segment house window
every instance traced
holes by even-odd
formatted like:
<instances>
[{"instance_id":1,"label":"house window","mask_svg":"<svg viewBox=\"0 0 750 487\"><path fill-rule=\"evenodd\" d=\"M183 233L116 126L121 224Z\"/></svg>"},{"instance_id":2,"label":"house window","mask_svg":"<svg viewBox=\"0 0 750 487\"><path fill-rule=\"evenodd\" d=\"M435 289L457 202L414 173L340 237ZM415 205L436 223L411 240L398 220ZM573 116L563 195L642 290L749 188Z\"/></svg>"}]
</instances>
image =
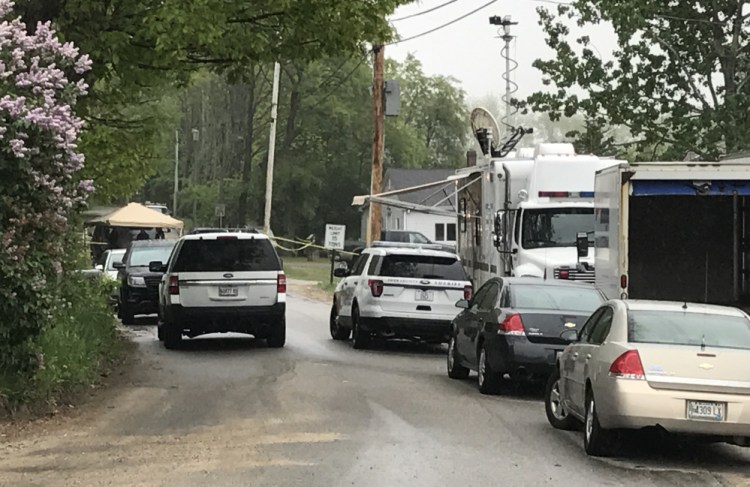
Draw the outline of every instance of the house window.
<instances>
[{"instance_id":1,"label":"house window","mask_svg":"<svg viewBox=\"0 0 750 487\"><path fill-rule=\"evenodd\" d=\"M448 224L447 225L447 236L446 240L449 241L455 242L456 240L456 224L454 223L450 223Z\"/></svg>"},{"instance_id":2,"label":"house window","mask_svg":"<svg viewBox=\"0 0 750 487\"><path fill-rule=\"evenodd\" d=\"M435 240L438 241L444 241L445 239L445 224L439 223L435 225Z\"/></svg>"}]
</instances>

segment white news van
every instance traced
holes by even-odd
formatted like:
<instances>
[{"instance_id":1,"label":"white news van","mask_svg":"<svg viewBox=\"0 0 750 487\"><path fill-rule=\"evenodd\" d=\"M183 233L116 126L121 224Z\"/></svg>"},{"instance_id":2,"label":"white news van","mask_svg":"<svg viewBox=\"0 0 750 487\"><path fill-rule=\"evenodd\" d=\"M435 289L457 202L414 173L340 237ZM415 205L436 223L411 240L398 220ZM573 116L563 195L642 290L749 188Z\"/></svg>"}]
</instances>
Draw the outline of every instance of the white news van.
<instances>
[{"instance_id":1,"label":"white news van","mask_svg":"<svg viewBox=\"0 0 750 487\"><path fill-rule=\"evenodd\" d=\"M597 171L623 162L590 155L576 154L571 143L550 143L509 153L506 157L492 157L489 153L482 157L478 165L460 169L457 173L459 219L459 253L476 287L496 276L527 276L594 282L594 252L588 247L593 247L594 219L594 179ZM576 245L580 234L586 234L580 255Z\"/></svg>"},{"instance_id":2,"label":"white news van","mask_svg":"<svg viewBox=\"0 0 750 487\"><path fill-rule=\"evenodd\" d=\"M747 162L727 160L719 163L693 162L620 164L600 171L596 174L595 199L596 228L595 237L596 284L609 298L654 299L739 305L746 303L750 292L750 166Z\"/></svg>"}]
</instances>

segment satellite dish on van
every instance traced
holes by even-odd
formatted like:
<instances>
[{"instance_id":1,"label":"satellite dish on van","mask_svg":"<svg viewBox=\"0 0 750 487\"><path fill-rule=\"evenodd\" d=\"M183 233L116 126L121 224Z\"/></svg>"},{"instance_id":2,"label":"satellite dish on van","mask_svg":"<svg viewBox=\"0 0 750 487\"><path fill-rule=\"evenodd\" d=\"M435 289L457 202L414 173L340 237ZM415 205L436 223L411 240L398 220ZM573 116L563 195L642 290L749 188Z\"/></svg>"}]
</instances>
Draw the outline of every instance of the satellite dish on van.
<instances>
[{"instance_id":1,"label":"satellite dish on van","mask_svg":"<svg viewBox=\"0 0 750 487\"><path fill-rule=\"evenodd\" d=\"M483 150L484 154L490 153L490 149L487 145L487 138L488 132L491 132L492 138L492 146L491 148L493 152L497 150L500 137L500 132L498 123L494 116L486 108L478 107L473 110L471 114L471 126L474 134Z\"/></svg>"}]
</instances>

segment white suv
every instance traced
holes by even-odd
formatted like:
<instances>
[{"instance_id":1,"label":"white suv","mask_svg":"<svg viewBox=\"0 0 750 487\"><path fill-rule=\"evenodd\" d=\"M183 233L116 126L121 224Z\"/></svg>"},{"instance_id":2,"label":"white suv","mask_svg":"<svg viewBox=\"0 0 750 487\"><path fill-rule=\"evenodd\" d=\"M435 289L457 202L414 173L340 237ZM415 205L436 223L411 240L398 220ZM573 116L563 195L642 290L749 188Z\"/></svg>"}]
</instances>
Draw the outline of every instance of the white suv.
<instances>
[{"instance_id":1,"label":"white suv","mask_svg":"<svg viewBox=\"0 0 750 487\"><path fill-rule=\"evenodd\" d=\"M286 334L285 316L286 296L286 279L280 260L268 236L253 232L213 233L183 236L177 243L167 265L154 261L149 266L154 269L161 268L165 273L160 286L158 335L168 349L179 345L183 334L190 337L217 332L237 332L251 334L259 338L265 338L269 347L284 347Z\"/></svg>"},{"instance_id":2,"label":"white suv","mask_svg":"<svg viewBox=\"0 0 750 487\"><path fill-rule=\"evenodd\" d=\"M458 256L454 253L439 250L440 246L376 242L356 259L351 270L337 269L335 275L344 278L338 285L335 291L330 320L330 333L335 340L346 340L352 335L354 348L366 348L373 335L385 338L416 338L433 343L443 343L448 341L451 333L451 323L457 314L456 301L471 298L472 286Z\"/></svg>"}]
</instances>

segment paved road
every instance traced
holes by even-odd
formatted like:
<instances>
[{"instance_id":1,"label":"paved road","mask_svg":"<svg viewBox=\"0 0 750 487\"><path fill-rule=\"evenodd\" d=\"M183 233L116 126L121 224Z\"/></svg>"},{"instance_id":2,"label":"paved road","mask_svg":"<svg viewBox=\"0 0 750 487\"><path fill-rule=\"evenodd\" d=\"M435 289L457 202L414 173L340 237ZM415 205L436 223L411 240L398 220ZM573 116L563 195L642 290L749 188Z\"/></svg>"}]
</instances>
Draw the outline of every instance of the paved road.
<instances>
[{"instance_id":1,"label":"paved road","mask_svg":"<svg viewBox=\"0 0 750 487\"><path fill-rule=\"evenodd\" d=\"M750 454L736 447L677 444L646 438L649 448L636 443L637 455L606 461L590 459L583 453L580 434L555 431L547 425L538 390L516 390L494 398L479 395L473 379L456 383L445 376L444 348L398 343L387 344L374 351L356 351L327 337L327 305L291 296L288 311L288 347L271 351L249 338L205 338L192 341L180 352L168 352L155 340L153 326L135 327L141 358L132 386L124 388L102 407L48 433L0 446L0 485L25 485L324 486L481 486L498 485L515 486L738 485L750 478Z\"/></svg>"}]
</instances>

